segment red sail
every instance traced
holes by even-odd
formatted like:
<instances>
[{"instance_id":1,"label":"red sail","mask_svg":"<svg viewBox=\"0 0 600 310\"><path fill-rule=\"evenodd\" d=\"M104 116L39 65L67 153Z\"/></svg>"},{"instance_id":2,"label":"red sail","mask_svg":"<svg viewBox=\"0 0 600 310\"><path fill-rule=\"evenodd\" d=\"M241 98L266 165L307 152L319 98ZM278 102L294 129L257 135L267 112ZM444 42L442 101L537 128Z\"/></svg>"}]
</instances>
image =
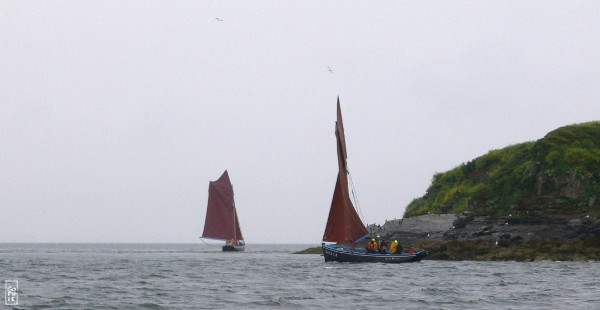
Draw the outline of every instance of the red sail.
<instances>
[{"instance_id":1,"label":"red sail","mask_svg":"<svg viewBox=\"0 0 600 310\"><path fill-rule=\"evenodd\" d=\"M227 171L225 171L221 177L216 181L209 182L209 193L208 204L203 234L202 235L203 238L208 238L228 240L243 240L242 235L236 215L233 189Z\"/></svg>"},{"instance_id":2,"label":"red sail","mask_svg":"<svg viewBox=\"0 0 600 310\"><path fill-rule=\"evenodd\" d=\"M344 132L339 99L338 97L337 108L336 137L339 171L328 220L323 239L325 241L351 244L360 238L368 234L367 230L357 213L350 199L348 188L348 182L346 162L347 157Z\"/></svg>"}]
</instances>

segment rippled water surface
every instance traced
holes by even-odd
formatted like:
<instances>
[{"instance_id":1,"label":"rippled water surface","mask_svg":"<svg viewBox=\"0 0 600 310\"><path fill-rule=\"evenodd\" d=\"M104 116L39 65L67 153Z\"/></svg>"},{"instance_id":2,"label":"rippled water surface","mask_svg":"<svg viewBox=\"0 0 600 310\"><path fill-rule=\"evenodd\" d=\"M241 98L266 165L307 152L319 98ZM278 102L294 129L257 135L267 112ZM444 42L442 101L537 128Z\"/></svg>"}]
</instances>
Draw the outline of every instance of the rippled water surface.
<instances>
[{"instance_id":1,"label":"rippled water surface","mask_svg":"<svg viewBox=\"0 0 600 310\"><path fill-rule=\"evenodd\" d=\"M424 261L417 263L391 265L385 264L351 264L325 263L321 255L295 255L290 253L306 248L310 245L247 245L246 253L222 253L219 248L200 244L0 244L0 280L19 280L19 309L215 309L219 308L252 309L282 308L287 309L363 309L367 308L434 309L492 308L513 309L546 309L551 308L600 309L600 262L468 262ZM0 309L9 308L1 301Z\"/></svg>"}]
</instances>

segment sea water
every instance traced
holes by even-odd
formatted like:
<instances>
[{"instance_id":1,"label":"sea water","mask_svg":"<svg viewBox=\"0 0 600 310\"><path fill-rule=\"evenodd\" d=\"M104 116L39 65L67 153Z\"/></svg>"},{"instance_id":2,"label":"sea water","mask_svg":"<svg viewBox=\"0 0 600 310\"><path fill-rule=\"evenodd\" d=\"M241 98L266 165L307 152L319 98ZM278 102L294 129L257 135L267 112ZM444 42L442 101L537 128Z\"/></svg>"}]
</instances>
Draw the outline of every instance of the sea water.
<instances>
[{"instance_id":1,"label":"sea water","mask_svg":"<svg viewBox=\"0 0 600 310\"><path fill-rule=\"evenodd\" d=\"M322 256L291 254L312 245L250 244L244 253L222 253L220 246L200 244L0 244L0 281L18 281L18 306L7 306L4 299L0 303L0 309L268 309L365 309L369 308L420 309L600 309L600 262L510 262L436 261L424 260L418 263L392 264L365 263L361 264L325 263Z\"/></svg>"}]
</instances>

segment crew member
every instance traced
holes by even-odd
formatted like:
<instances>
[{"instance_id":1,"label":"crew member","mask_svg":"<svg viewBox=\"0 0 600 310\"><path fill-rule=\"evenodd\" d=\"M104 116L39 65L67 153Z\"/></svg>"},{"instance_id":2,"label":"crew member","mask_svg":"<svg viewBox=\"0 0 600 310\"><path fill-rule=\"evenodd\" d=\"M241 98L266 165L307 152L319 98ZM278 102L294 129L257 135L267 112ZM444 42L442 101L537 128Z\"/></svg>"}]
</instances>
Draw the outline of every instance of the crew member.
<instances>
[{"instance_id":1,"label":"crew member","mask_svg":"<svg viewBox=\"0 0 600 310\"><path fill-rule=\"evenodd\" d=\"M371 245L372 252L374 253L378 251L378 246L376 241L375 238L372 238Z\"/></svg>"},{"instance_id":2,"label":"crew member","mask_svg":"<svg viewBox=\"0 0 600 310\"><path fill-rule=\"evenodd\" d=\"M394 240L394 243L393 241L390 247L390 253L392 254L396 254L397 252L398 241L396 240Z\"/></svg>"},{"instance_id":3,"label":"crew member","mask_svg":"<svg viewBox=\"0 0 600 310\"><path fill-rule=\"evenodd\" d=\"M385 239L382 239L380 243L380 253L385 254L387 253L387 243Z\"/></svg>"}]
</instances>

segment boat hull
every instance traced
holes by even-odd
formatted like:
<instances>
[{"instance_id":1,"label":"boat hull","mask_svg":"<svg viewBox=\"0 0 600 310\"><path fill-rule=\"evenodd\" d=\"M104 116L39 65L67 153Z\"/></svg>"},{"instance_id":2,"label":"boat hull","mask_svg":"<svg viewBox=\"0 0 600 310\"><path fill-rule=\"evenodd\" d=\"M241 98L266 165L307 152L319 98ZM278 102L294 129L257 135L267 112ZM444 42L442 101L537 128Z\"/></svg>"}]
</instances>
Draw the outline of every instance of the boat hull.
<instances>
[{"instance_id":1,"label":"boat hull","mask_svg":"<svg viewBox=\"0 0 600 310\"><path fill-rule=\"evenodd\" d=\"M227 252L244 252L245 250L245 245L238 246L230 245L225 245L222 247L222 251Z\"/></svg>"},{"instance_id":2,"label":"boat hull","mask_svg":"<svg viewBox=\"0 0 600 310\"><path fill-rule=\"evenodd\" d=\"M358 263L368 262L377 263L402 263L417 262L421 260L429 253L423 249L413 254L408 253L392 254L372 254L359 251L352 251L347 246L330 245L322 244L323 254L326 262L333 261L341 262Z\"/></svg>"}]
</instances>

